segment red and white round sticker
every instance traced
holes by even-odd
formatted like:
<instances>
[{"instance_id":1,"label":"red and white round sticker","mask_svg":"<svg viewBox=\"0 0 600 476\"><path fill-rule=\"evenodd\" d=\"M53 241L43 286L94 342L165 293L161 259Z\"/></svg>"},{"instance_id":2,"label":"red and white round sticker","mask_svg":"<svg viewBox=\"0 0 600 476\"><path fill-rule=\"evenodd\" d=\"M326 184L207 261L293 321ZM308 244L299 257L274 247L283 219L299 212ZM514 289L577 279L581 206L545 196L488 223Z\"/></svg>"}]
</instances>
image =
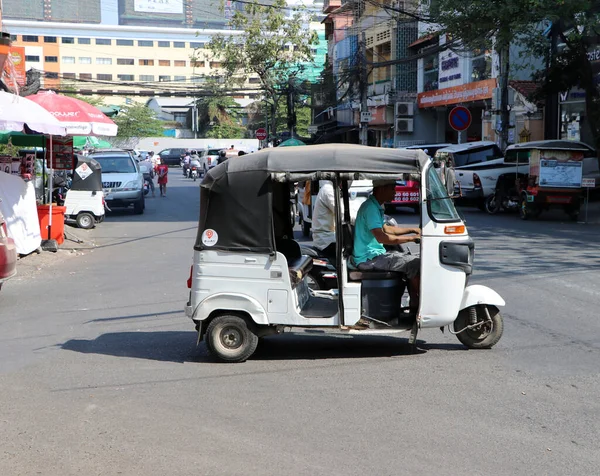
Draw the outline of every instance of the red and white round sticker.
<instances>
[{"instance_id":1,"label":"red and white round sticker","mask_svg":"<svg viewBox=\"0 0 600 476\"><path fill-rule=\"evenodd\" d=\"M205 246L210 247L214 246L218 241L218 235L216 231L212 229L207 229L203 232L202 237L202 242Z\"/></svg>"}]
</instances>

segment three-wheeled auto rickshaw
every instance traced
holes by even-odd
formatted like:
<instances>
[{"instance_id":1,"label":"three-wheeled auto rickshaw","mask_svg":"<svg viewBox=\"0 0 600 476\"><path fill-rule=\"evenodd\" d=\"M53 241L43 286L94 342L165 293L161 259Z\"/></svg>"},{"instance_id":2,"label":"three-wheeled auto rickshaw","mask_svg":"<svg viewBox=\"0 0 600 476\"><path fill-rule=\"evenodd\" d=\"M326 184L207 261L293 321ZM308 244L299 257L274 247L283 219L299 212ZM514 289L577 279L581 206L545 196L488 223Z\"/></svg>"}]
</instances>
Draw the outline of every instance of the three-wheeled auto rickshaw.
<instances>
[{"instance_id":1,"label":"three-wheeled auto rickshaw","mask_svg":"<svg viewBox=\"0 0 600 476\"><path fill-rule=\"evenodd\" d=\"M65 215L65 219L76 222L78 228L88 229L92 228L98 223L103 222L105 215L105 205L102 184L101 166L97 161L92 158L78 155L76 165L73 171L72 182L70 188L67 192L64 204L66 208Z\"/></svg>"},{"instance_id":2,"label":"three-wheeled auto rickshaw","mask_svg":"<svg viewBox=\"0 0 600 476\"><path fill-rule=\"evenodd\" d=\"M584 158L594 156L596 152L585 143L559 140L522 143L511 145L506 149L504 163L517 165L516 180L516 191L520 204L520 215L522 219L537 218L543 211L548 210L552 207L562 207L571 220L577 221L579 214L582 195L582 175Z\"/></svg>"},{"instance_id":3,"label":"three-wheeled auto rickshaw","mask_svg":"<svg viewBox=\"0 0 600 476\"><path fill-rule=\"evenodd\" d=\"M185 314L194 321L200 340L204 338L211 354L221 360L231 362L243 361L252 355L260 337L293 329L332 330L347 334L391 334L410 331L409 342L414 345L419 328L442 328L447 325L468 348L488 348L496 344L502 335L503 322L498 309L506 303L495 291L480 285L467 285L473 266L474 244L429 159L422 151L380 148L343 144L327 144L297 148L270 148L240 159L233 158L209 171L201 183L200 218L189 283L190 292ZM352 266L353 228L350 216L348 184L350 180L398 180L406 173L419 175L421 186L420 297L417 315L407 319L401 308L406 279L401 273L358 270ZM312 291L306 284L313 259L302 255L289 219L289 190L294 182L332 179L336 190L336 225L338 290Z\"/></svg>"}]
</instances>

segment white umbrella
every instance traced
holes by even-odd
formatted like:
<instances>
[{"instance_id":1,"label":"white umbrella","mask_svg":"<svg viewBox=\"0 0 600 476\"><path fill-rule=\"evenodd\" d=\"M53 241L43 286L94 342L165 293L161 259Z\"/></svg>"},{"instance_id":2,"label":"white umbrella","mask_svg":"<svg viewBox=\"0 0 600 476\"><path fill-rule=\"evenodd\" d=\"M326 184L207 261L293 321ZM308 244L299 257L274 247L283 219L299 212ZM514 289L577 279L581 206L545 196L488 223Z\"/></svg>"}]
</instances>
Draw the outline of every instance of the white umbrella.
<instances>
[{"instance_id":1,"label":"white umbrella","mask_svg":"<svg viewBox=\"0 0 600 476\"><path fill-rule=\"evenodd\" d=\"M0 131L10 131L21 132L25 131L25 125L31 130L39 133L64 136L67 132L65 126L60 123L54 116L41 106L30 100L7 92L0 91Z\"/></svg>"}]
</instances>

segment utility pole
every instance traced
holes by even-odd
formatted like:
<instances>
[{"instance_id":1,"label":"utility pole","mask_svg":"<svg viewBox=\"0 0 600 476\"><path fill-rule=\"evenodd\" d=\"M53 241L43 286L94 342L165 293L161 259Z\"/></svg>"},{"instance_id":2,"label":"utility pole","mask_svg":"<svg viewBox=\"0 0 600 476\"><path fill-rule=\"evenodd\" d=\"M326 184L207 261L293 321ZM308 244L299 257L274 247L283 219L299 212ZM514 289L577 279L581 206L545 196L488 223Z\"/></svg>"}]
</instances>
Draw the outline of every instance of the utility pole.
<instances>
[{"instance_id":1,"label":"utility pole","mask_svg":"<svg viewBox=\"0 0 600 476\"><path fill-rule=\"evenodd\" d=\"M362 31L359 46L359 85L361 98L360 113L360 145L368 145L368 122L363 122L363 113L368 112L368 85L367 83L368 79L366 59L366 36L365 31Z\"/></svg>"},{"instance_id":2,"label":"utility pole","mask_svg":"<svg viewBox=\"0 0 600 476\"><path fill-rule=\"evenodd\" d=\"M505 43L500 49L500 117L501 121L500 142L500 149L505 150L508 145L510 121L509 90L509 73L510 61L509 57L510 53L510 43Z\"/></svg>"}]
</instances>

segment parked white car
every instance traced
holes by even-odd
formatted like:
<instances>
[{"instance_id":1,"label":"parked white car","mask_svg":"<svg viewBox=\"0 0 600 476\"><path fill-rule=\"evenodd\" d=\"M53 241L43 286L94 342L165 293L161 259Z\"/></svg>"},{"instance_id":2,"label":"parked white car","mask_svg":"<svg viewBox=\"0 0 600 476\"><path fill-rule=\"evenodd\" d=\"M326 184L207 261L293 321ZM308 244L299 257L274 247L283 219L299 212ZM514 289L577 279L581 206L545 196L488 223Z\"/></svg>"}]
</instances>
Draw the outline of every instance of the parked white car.
<instances>
[{"instance_id":1,"label":"parked white car","mask_svg":"<svg viewBox=\"0 0 600 476\"><path fill-rule=\"evenodd\" d=\"M437 150L434 161L451 161L456 173L457 184L455 193L466 199L473 200L482 206L486 197L492 194L495 188L498 176L506 171L510 164L505 164L502 152L495 142L487 141L473 142L453 145Z\"/></svg>"}]
</instances>

